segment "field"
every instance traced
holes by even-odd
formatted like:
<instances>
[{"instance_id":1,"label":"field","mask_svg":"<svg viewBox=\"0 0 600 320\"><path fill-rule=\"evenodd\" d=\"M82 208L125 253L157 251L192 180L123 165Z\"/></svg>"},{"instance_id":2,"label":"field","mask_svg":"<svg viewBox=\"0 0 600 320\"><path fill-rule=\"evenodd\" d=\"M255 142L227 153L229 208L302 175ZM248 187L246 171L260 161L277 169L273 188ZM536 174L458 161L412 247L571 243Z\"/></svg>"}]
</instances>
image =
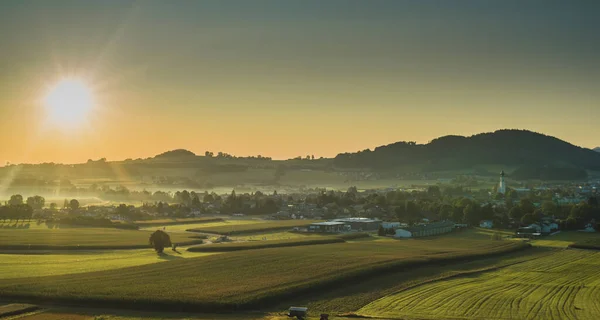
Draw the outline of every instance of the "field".
<instances>
[{"instance_id":1,"label":"field","mask_svg":"<svg viewBox=\"0 0 600 320\"><path fill-rule=\"evenodd\" d=\"M0 255L0 279L7 279L25 277L37 277L108 270L175 260L186 258L206 256L210 253L200 253L188 252L185 250L179 250L180 255L167 249L163 255L157 255L152 249L140 249L138 250L85 251L57 253L19 254L4 254Z\"/></svg>"},{"instance_id":2,"label":"field","mask_svg":"<svg viewBox=\"0 0 600 320\"><path fill-rule=\"evenodd\" d=\"M358 310L359 315L396 318L443 319L457 318L480 319L597 319L600 312L600 253L574 249L572 250L560 250L553 254L533 260L509 266L492 271L462 275L441 281L436 281L410 287L375 301Z\"/></svg>"},{"instance_id":3,"label":"field","mask_svg":"<svg viewBox=\"0 0 600 320\"><path fill-rule=\"evenodd\" d=\"M476 241L455 239L451 241L441 239L420 241L362 241L347 243L242 251L190 259L179 259L164 263L159 263L121 269L117 272L107 271L32 278L6 279L0 281L0 291L3 297L26 299L44 299L50 301L97 305L123 306L127 307L210 311L227 310L265 306L299 294L325 290L333 286L388 271L472 258L514 250L523 247L521 243L505 241Z\"/></svg>"},{"instance_id":4,"label":"field","mask_svg":"<svg viewBox=\"0 0 600 320\"><path fill-rule=\"evenodd\" d=\"M38 224L33 223L29 224L26 223L17 225L11 224L0 224L0 249L112 249L145 248L149 247L148 241L151 231L125 230L107 228L69 227L59 227L54 225ZM173 233L171 237L172 242L181 244L186 243L198 242L198 239L193 239L193 234Z\"/></svg>"},{"instance_id":5,"label":"field","mask_svg":"<svg viewBox=\"0 0 600 320\"><path fill-rule=\"evenodd\" d=\"M166 219L146 220L134 221L134 225L135 224L141 227L162 226L176 225L191 224L199 224L213 222L223 221L223 218L214 218L208 217L206 218L194 218L172 219Z\"/></svg>"},{"instance_id":6,"label":"field","mask_svg":"<svg viewBox=\"0 0 600 320\"><path fill-rule=\"evenodd\" d=\"M255 233L259 233L268 231L272 231L289 229L296 227L306 226L314 222L318 222L321 220L285 220L283 221L278 221L255 223L240 225L234 225L209 226L198 228L192 228L187 231L193 232L208 233L228 235L242 234Z\"/></svg>"},{"instance_id":7,"label":"field","mask_svg":"<svg viewBox=\"0 0 600 320\"><path fill-rule=\"evenodd\" d=\"M311 237L303 238L278 240L258 241L252 241L229 243L223 243L207 245L194 246L187 249L188 251L195 252L221 252L234 251L258 249L284 247L289 247L326 244L339 243L345 242L344 237L328 236L323 236L321 237ZM367 237L369 236L366 234L357 234L356 238Z\"/></svg>"},{"instance_id":8,"label":"field","mask_svg":"<svg viewBox=\"0 0 600 320\"><path fill-rule=\"evenodd\" d=\"M221 227L238 228L236 226L262 223L266 222L262 220L225 220L223 221L214 222L198 223L187 224L167 225L160 225L145 227L140 228L143 230L152 230L161 229L164 227L166 231L171 232L185 232L192 229L201 229L208 228Z\"/></svg>"}]
</instances>

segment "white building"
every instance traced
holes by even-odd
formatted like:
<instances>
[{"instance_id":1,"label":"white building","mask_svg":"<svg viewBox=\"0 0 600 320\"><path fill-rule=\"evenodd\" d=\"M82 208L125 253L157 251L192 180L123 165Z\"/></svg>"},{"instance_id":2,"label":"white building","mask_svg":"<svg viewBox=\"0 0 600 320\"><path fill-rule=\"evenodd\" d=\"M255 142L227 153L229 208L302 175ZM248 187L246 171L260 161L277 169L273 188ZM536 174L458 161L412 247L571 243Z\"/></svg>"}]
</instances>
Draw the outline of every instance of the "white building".
<instances>
[{"instance_id":1,"label":"white building","mask_svg":"<svg viewBox=\"0 0 600 320\"><path fill-rule=\"evenodd\" d=\"M482 221L481 221L479 226L482 228L486 228L489 229L493 228L493 221L491 220L484 220Z\"/></svg>"}]
</instances>

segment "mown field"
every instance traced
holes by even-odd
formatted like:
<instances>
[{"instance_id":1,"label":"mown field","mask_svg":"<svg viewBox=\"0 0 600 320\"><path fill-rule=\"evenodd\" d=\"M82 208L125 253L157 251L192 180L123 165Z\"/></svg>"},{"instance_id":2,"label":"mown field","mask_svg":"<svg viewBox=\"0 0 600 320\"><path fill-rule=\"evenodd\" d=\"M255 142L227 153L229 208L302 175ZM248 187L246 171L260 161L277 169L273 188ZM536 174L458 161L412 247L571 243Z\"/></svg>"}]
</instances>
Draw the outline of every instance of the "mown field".
<instances>
[{"instance_id":1,"label":"mown field","mask_svg":"<svg viewBox=\"0 0 600 320\"><path fill-rule=\"evenodd\" d=\"M289 247L341 243L346 242L346 240L350 240L368 237L370 236L368 234L360 233L337 236L331 236L313 237L290 239L259 241L252 241L203 245L190 247L187 250L191 252L222 252L246 250L261 249L270 248Z\"/></svg>"},{"instance_id":2,"label":"mown field","mask_svg":"<svg viewBox=\"0 0 600 320\"><path fill-rule=\"evenodd\" d=\"M407 288L366 305L356 312L361 315L392 318L447 319L453 318L468 319L597 319L600 314L600 252L573 249L569 250L558 250L553 254L493 271L462 275L442 281L435 281Z\"/></svg>"},{"instance_id":3,"label":"mown field","mask_svg":"<svg viewBox=\"0 0 600 320\"><path fill-rule=\"evenodd\" d=\"M321 220L285 220L281 221L275 221L255 223L241 225L229 224L231 225L213 226L209 226L198 228L192 228L187 231L193 232L208 233L228 235L243 234L290 229L294 227L299 227L306 226L314 222L318 222Z\"/></svg>"},{"instance_id":4,"label":"mown field","mask_svg":"<svg viewBox=\"0 0 600 320\"><path fill-rule=\"evenodd\" d=\"M392 241L370 241L245 251L213 255L120 269L116 271L104 271L56 276L0 280L0 297L27 300L43 299L47 301L76 303L90 305L118 307L213 311L230 311L236 309L263 307L303 293L320 292L341 284L389 271L497 254L525 247L522 243L508 241L439 240Z\"/></svg>"},{"instance_id":5,"label":"mown field","mask_svg":"<svg viewBox=\"0 0 600 320\"><path fill-rule=\"evenodd\" d=\"M210 253L204 253L188 252L185 250L181 250L177 253L167 249L163 255L157 255L152 249L148 249L130 250L92 251L79 251L71 252L65 251L48 253L26 254L17 254L13 253L5 254L0 254L0 279L7 279L29 277L37 277L78 273L117 269L154 263L171 261L186 258L206 256Z\"/></svg>"},{"instance_id":6,"label":"mown field","mask_svg":"<svg viewBox=\"0 0 600 320\"><path fill-rule=\"evenodd\" d=\"M30 224L19 224L15 228L13 224L0 224L0 249L111 249L144 248L149 247L148 242L151 231L125 230L109 228L73 227L64 228L48 227L44 224L39 225L32 223ZM171 241L180 244L187 244L197 243L198 239L193 238L194 234L175 233L171 233Z\"/></svg>"},{"instance_id":7,"label":"mown field","mask_svg":"<svg viewBox=\"0 0 600 320\"><path fill-rule=\"evenodd\" d=\"M194 223L190 224L164 225L151 226L147 227L142 227L142 230L152 230L161 229L165 228L166 231L177 232L186 232L186 230L194 229L198 229L220 227L224 227L235 228L241 225L252 224L265 223L265 220L252 220L227 220L215 222Z\"/></svg>"},{"instance_id":8,"label":"mown field","mask_svg":"<svg viewBox=\"0 0 600 320\"><path fill-rule=\"evenodd\" d=\"M205 218L194 218L172 219L166 219L144 220L134 221L134 224L140 227L145 227L166 226L172 225L195 224L200 224L214 222L219 222L224 220L221 218L207 217Z\"/></svg>"}]
</instances>

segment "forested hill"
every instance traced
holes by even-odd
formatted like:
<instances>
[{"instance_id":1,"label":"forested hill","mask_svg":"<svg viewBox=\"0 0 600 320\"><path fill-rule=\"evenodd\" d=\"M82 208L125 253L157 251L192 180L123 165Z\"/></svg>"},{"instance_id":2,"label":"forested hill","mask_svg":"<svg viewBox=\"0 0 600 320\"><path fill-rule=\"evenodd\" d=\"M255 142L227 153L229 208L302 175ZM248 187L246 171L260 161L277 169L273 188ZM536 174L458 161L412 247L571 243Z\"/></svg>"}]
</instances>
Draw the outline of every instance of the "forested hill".
<instances>
[{"instance_id":1,"label":"forested hill","mask_svg":"<svg viewBox=\"0 0 600 320\"><path fill-rule=\"evenodd\" d=\"M468 168L478 165L497 164L517 166L547 166L570 167L585 169L600 169L600 153L573 145L557 138L525 130L499 130L492 133L483 133L468 137L458 136L447 136L438 138L427 144L418 144L411 142L400 142L355 153L345 153L337 155L334 160L335 166L349 168L368 168L391 169L395 167L406 165L422 165L425 170L446 170Z\"/></svg>"}]
</instances>

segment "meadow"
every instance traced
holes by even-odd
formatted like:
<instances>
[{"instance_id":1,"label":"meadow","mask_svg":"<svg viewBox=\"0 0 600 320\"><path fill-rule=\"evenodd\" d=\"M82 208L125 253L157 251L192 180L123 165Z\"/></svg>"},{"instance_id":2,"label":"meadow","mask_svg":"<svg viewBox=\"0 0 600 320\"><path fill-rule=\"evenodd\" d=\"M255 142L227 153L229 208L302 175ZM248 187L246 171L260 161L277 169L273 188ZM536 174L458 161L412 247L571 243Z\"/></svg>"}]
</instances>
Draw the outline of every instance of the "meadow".
<instances>
[{"instance_id":1,"label":"meadow","mask_svg":"<svg viewBox=\"0 0 600 320\"><path fill-rule=\"evenodd\" d=\"M298 227L307 226L312 223L322 221L320 220L285 220L281 221L275 221L238 225L232 224L216 226L203 226L199 228L191 228L187 230L191 232L208 233L216 234L230 235L254 233L258 233L270 231L283 230L290 229L294 227Z\"/></svg>"},{"instance_id":2,"label":"meadow","mask_svg":"<svg viewBox=\"0 0 600 320\"><path fill-rule=\"evenodd\" d=\"M127 250L85 251L70 252L66 251L48 253L50 252L31 254L27 254L9 253L0 255L0 279L7 279L27 277L37 277L108 270L176 260L186 258L206 256L210 253L198 253L181 250L177 253L167 249L163 255L157 255L153 250L149 249Z\"/></svg>"},{"instance_id":3,"label":"meadow","mask_svg":"<svg viewBox=\"0 0 600 320\"><path fill-rule=\"evenodd\" d=\"M193 252L221 252L247 250L270 248L287 247L314 245L338 243L346 242L346 240L351 240L368 237L368 234L360 233L352 234L338 236L329 236L311 237L288 239L257 241L251 241L228 243L224 243L204 245L190 247L186 250Z\"/></svg>"},{"instance_id":4,"label":"meadow","mask_svg":"<svg viewBox=\"0 0 600 320\"><path fill-rule=\"evenodd\" d=\"M214 222L219 222L224 220L221 218L207 217L205 218L193 218L171 219L166 219L144 220L134 221L133 223L141 227L145 227L166 226L172 225L195 224L200 224Z\"/></svg>"},{"instance_id":5,"label":"meadow","mask_svg":"<svg viewBox=\"0 0 600 320\"><path fill-rule=\"evenodd\" d=\"M252 219L244 220L226 220L214 222L208 222L184 224L168 225L162 225L162 224L140 228L143 230L154 230L161 229L165 228L166 231L171 232L186 232L187 230L191 230L209 228L222 227L237 228L237 226L253 224L264 223L266 222L263 220L250 220Z\"/></svg>"},{"instance_id":6,"label":"meadow","mask_svg":"<svg viewBox=\"0 0 600 320\"><path fill-rule=\"evenodd\" d=\"M357 311L358 315L392 318L446 319L454 318L481 319L597 319L600 312L600 252L572 249L570 250L557 250L551 255L486 272L473 273L409 287L370 303Z\"/></svg>"},{"instance_id":7,"label":"meadow","mask_svg":"<svg viewBox=\"0 0 600 320\"><path fill-rule=\"evenodd\" d=\"M62 227L58 225L48 224L38 224L33 222L16 224L12 223L6 224L0 224L0 249L30 249L34 250L57 249L68 249L72 250L81 249L124 249L149 248L149 242L150 231L132 230L126 230L107 228L75 227ZM194 234L176 233L172 233L171 238L172 242L182 245L187 244L197 244L201 240L194 238Z\"/></svg>"},{"instance_id":8,"label":"meadow","mask_svg":"<svg viewBox=\"0 0 600 320\"><path fill-rule=\"evenodd\" d=\"M1 297L28 300L43 299L47 301L75 303L101 306L188 310L215 311L230 311L236 309L261 307L304 293L319 292L335 286L385 272L498 254L524 248L525 244L509 241L483 241L438 239L418 241L367 241L233 252L189 259L179 259L164 263L159 263L106 271L31 278L5 279L0 281Z\"/></svg>"}]
</instances>

